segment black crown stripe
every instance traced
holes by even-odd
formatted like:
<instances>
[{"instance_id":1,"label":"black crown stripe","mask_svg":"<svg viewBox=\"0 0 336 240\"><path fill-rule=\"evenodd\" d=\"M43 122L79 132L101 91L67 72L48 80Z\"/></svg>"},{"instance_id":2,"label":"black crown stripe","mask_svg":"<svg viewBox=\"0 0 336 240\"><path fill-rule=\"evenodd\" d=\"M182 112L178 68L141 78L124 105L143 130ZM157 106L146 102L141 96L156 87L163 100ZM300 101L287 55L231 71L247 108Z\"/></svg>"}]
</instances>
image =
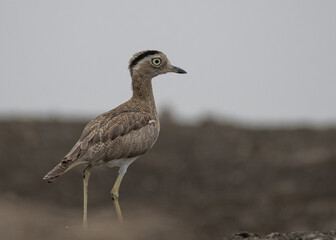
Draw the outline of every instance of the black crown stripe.
<instances>
[{"instance_id":1,"label":"black crown stripe","mask_svg":"<svg viewBox=\"0 0 336 240\"><path fill-rule=\"evenodd\" d=\"M158 50L149 50L145 52L138 56L137 56L129 65L130 70L132 68L140 61L146 57L152 55L154 55L161 52L157 51Z\"/></svg>"}]
</instances>

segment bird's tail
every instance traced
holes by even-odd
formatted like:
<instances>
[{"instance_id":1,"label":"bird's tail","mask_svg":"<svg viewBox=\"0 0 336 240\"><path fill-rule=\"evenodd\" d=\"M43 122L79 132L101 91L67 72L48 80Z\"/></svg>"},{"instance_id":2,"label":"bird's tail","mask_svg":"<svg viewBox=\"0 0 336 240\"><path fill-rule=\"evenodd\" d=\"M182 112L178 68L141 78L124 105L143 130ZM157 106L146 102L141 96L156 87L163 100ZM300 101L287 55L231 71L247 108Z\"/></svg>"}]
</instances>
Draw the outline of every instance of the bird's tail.
<instances>
[{"instance_id":1,"label":"bird's tail","mask_svg":"<svg viewBox=\"0 0 336 240\"><path fill-rule=\"evenodd\" d=\"M72 168L76 166L81 164L81 162L69 162L71 163L64 161L60 161L62 162L57 165L43 177L43 180L48 180L46 181L50 182L54 179L60 176Z\"/></svg>"}]
</instances>

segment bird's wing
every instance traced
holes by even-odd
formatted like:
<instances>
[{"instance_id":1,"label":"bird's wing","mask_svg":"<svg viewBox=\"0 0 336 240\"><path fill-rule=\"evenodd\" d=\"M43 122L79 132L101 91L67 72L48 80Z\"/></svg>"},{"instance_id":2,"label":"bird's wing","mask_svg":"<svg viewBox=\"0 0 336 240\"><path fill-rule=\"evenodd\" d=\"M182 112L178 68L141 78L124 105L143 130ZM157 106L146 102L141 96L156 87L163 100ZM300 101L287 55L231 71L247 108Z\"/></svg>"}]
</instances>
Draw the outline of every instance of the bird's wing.
<instances>
[{"instance_id":1,"label":"bird's wing","mask_svg":"<svg viewBox=\"0 0 336 240\"><path fill-rule=\"evenodd\" d=\"M112 110L112 111L105 113L90 121L84 129L80 138L67 155L63 158L61 162L42 179L51 181L53 179L63 174L75 166L82 164L87 164L94 165L98 163L107 162L114 159L129 158L141 155L151 148L157 139L159 132L159 123L157 119L148 113L137 111L117 112Z\"/></svg>"},{"instance_id":2,"label":"bird's wing","mask_svg":"<svg viewBox=\"0 0 336 240\"><path fill-rule=\"evenodd\" d=\"M129 112L122 112L117 115L106 113L101 115L89 122L83 131L81 136L78 141L62 161L63 164L68 164L75 161L87 159L88 160L93 159L97 161L105 157L107 148L112 146L114 142L119 143L118 138L125 139L124 136L132 132L139 132L144 131L148 132L147 128L152 125L153 117L148 113L137 111L133 111Z\"/></svg>"}]
</instances>

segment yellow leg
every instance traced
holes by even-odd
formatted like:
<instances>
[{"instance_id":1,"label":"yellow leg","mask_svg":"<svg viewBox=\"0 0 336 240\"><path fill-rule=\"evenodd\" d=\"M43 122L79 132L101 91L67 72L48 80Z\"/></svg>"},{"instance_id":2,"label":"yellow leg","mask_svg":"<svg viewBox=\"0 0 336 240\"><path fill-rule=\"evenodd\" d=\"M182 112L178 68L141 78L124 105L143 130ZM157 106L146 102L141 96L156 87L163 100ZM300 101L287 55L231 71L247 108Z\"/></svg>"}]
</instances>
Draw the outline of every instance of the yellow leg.
<instances>
[{"instance_id":1,"label":"yellow leg","mask_svg":"<svg viewBox=\"0 0 336 240\"><path fill-rule=\"evenodd\" d=\"M84 198L83 205L83 227L86 231L88 229L87 216L87 211L88 193L88 185L90 174L90 170L91 166L89 166L84 170L83 185Z\"/></svg>"},{"instance_id":2,"label":"yellow leg","mask_svg":"<svg viewBox=\"0 0 336 240\"><path fill-rule=\"evenodd\" d=\"M122 224L123 223L123 219L120 207L118 200L119 196L119 188L122 180L125 173L121 172L119 172L119 174L113 187L111 191L111 196L115 207L119 222Z\"/></svg>"}]
</instances>

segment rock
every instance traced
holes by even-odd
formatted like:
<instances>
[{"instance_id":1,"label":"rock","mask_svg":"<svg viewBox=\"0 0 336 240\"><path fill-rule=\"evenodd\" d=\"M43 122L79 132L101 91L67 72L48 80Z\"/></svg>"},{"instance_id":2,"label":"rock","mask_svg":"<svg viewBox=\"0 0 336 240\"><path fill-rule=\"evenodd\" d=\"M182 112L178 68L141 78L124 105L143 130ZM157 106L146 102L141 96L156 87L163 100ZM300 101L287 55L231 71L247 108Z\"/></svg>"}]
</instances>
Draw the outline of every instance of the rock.
<instances>
[{"instance_id":1,"label":"rock","mask_svg":"<svg viewBox=\"0 0 336 240\"><path fill-rule=\"evenodd\" d=\"M232 236L221 239L224 240L242 240L240 239L249 240L273 240L271 239L278 240L336 240L336 232L332 231L328 232L302 232L284 233L280 233L276 232L266 235L262 236L257 234L246 232L237 233L232 235Z\"/></svg>"}]
</instances>

